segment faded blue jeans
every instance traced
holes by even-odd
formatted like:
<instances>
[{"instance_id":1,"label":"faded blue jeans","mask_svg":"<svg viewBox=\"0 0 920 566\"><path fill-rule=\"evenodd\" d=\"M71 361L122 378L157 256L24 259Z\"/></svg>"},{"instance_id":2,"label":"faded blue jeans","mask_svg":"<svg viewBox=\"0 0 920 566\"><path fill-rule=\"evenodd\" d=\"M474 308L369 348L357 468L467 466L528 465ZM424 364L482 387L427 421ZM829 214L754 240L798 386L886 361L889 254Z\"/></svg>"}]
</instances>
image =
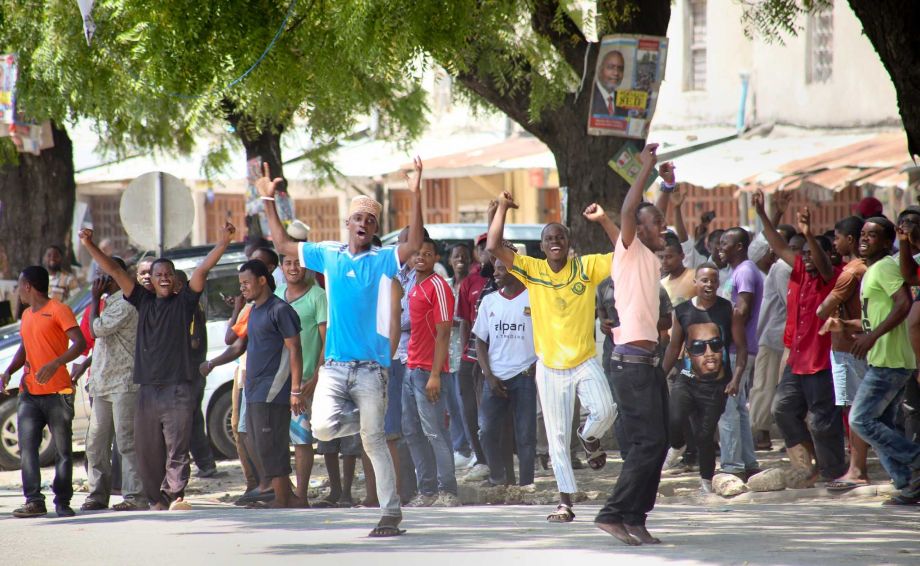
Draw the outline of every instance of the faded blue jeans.
<instances>
[{"instance_id":1,"label":"faded blue jeans","mask_svg":"<svg viewBox=\"0 0 920 566\"><path fill-rule=\"evenodd\" d=\"M318 440L327 441L360 433L364 449L371 461L376 477L378 499L384 516L401 517L400 501L396 491L395 470L386 442L384 430L384 418L387 402L387 369L374 362L366 361L336 362L328 360L320 370L312 405L311 424L313 437Z\"/></svg>"},{"instance_id":2,"label":"faded blue jeans","mask_svg":"<svg viewBox=\"0 0 920 566\"><path fill-rule=\"evenodd\" d=\"M449 393L445 381L441 382L440 395L437 402L433 403L428 400L425 390L431 373L419 368L410 369L404 381L402 396L403 411L402 416L403 435L409 447L416 469L419 493L430 496L442 491L456 495L458 490L450 434L445 422L445 394Z\"/></svg>"},{"instance_id":3,"label":"faded blue jeans","mask_svg":"<svg viewBox=\"0 0 920 566\"><path fill-rule=\"evenodd\" d=\"M874 367L870 365L856 393L849 415L850 425L855 432L875 449L883 466L890 476L898 489L902 489L908 485L911 477L911 468L920 467L920 445L911 441L893 426L904 392L907 381L912 378L914 370L910 369Z\"/></svg>"},{"instance_id":4,"label":"faded blue jeans","mask_svg":"<svg viewBox=\"0 0 920 566\"><path fill-rule=\"evenodd\" d=\"M740 391L735 397L727 396L725 408L718 424L720 440L720 459L721 469L726 472L742 472L746 469L750 470L758 468L754 447L749 410L747 406L747 394L745 385L751 377L755 355L749 354L748 363L739 386ZM735 354L730 355L732 368L735 368Z\"/></svg>"}]
</instances>

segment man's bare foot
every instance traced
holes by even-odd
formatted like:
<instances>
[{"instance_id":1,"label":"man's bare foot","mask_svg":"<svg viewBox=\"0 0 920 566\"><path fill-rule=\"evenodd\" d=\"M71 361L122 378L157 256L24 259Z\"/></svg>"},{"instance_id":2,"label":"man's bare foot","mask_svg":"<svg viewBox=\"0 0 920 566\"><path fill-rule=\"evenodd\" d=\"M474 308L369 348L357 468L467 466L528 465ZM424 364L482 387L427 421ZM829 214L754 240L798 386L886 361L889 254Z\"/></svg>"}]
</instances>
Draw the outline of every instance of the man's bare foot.
<instances>
[{"instance_id":1,"label":"man's bare foot","mask_svg":"<svg viewBox=\"0 0 920 566\"><path fill-rule=\"evenodd\" d=\"M659 538L652 536L644 525L624 525L627 532L642 543L645 544L659 544L662 542Z\"/></svg>"},{"instance_id":2,"label":"man's bare foot","mask_svg":"<svg viewBox=\"0 0 920 566\"><path fill-rule=\"evenodd\" d=\"M376 498L372 499L365 498L358 506L369 508L379 508L379 503Z\"/></svg>"},{"instance_id":3,"label":"man's bare foot","mask_svg":"<svg viewBox=\"0 0 920 566\"><path fill-rule=\"evenodd\" d=\"M275 509L307 508L310 505L304 500L292 494L283 500L277 498L267 506L270 508Z\"/></svg>"},{"instance_id":4,"label":"man's bare foot","mask_svg":"<svg viewBox=\"0 0 920 566\"><path fill-rule=\"evenodd\" d=\"M642 544L640 540L634 537L627 531L625 526L621 523L607 523L595 522L596 527L606 532L627 545L634 546L638 546Z\"/></svg>"}]
</instances>

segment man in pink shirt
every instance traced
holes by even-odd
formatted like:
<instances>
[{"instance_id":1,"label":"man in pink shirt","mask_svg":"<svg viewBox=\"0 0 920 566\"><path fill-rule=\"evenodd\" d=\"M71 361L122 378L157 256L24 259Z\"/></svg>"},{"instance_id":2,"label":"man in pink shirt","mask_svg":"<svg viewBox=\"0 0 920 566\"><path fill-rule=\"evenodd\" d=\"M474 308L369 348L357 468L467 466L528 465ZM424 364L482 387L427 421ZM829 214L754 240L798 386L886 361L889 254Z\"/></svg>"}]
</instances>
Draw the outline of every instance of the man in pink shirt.
<instances>
[{"instance_id":1,"label":"man in pink shirt","mask_svg":"<svg viewBox=\"0 0 920 566\"><path fill-rule=\"evenodd\" d=\"M620 236L616 243L612 273L614 290L620 325L613 329L614 350L611 359L613 393L618 402L619 418L629 445L629 451L613 492L595 519L596 526L628 545L657 544L660 540L650 535L645 526L647 513L654 507L663 464L668 448L667 425L668 388L656 349L658 340L660 262L655 253L666 247L663 235L665 230L664 213L675 184L672 164L666 163L659 168L662 179L659 207L642 201L643 190L656 162L657 144L648 144L639 156L642 168L636 180L631 187L622 205Z\"/></svg>"}]
</instances>

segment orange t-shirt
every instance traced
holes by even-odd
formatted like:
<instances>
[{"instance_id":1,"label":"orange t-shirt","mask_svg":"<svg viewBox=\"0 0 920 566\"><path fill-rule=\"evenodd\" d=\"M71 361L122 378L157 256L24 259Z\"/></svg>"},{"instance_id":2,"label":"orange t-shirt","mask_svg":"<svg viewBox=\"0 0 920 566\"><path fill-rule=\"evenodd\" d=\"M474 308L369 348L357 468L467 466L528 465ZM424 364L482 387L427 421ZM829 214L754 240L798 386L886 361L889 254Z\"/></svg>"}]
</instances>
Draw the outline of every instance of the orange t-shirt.
<instances>
[{"instance_id":1,"label":"orange t-shirt","mask_svg":"<svg viewBox=\"0 0 920 566\"><path fill-rule=\"evenodd\" d=\"M233 331L238 337L243 338L248 336L248 323L249 317L252 307L252 303L247 303L240 312L238 316L237 321L232 327Z\"/></svg>"},{"instance_id":2,"label":"orange t-shirt","mask_svg":"<svg viewBox=\"0 0 920 566\"><path fill-rule=\"evenodd\" d=\"M23 382L28 392L33 395L45 395L58 393L73 389L67 366L63 364L46 383L40 385L34 376L42 367L67 351L69 347L69 339L66 333L70 329L79 327L74 315L68 306L56 300L52 299L36 313L31 307L26 309L22 318L21 335L26 352L26 361Z\"/></svg>"}]
</instances>

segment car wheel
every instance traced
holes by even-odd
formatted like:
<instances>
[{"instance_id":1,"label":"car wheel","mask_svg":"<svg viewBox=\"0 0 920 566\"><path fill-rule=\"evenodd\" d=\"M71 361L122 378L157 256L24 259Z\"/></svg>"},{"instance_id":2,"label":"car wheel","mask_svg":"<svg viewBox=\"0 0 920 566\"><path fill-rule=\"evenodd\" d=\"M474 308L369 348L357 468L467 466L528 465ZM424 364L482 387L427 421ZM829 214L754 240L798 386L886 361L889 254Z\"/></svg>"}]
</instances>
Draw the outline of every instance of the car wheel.
<instances>
[{"instance_id":1,"label":"car wheel","mask_svg":"<svg viewBox=\"0 0 920 566\"><path fill-rule=\"evenodd\" d=\"M208 435L211 442L216 451L225 458L232 459L237 458L237 452L231 424L232 404L232 389L228 387L225 391L218 393L219 397L214 401L208 413Z\"/></svg>"},{"instance_id":2,"label":"car wheel","mask_svg":"<svg viewBox=\"0 0 920 566\"><path fill-rule=\"evenodd\" d=\"M0 404L0 468L10 470L21 469L17 418L17 402L14 398ZM54 448L49 430L46 426L42 432L42 438L39 450L39 461L41 466L50 465L54 460Z\"/></svg>"}]
</instances>

